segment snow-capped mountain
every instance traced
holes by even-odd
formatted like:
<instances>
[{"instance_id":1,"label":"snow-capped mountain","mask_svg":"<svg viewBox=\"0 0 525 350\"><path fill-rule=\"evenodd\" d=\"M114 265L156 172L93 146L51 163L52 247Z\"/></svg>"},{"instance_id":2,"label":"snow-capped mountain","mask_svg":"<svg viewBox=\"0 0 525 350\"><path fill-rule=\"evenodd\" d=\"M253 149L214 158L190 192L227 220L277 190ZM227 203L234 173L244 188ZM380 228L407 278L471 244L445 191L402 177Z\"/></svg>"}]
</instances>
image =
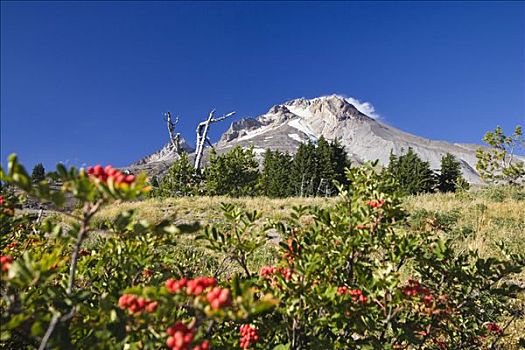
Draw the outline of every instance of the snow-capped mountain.
<instances>
[{"instance_id":1,"label":"snow-capped mountain","mask_svg":"<svg viewBox=\"0 0 525 350\"><path fill-rule=\"evenodd\" d=\"M334 95L310 99L295 99L279 105L274 106L265 114L253 119L245 119L235 122L231 126L223 135L216 146L219 151L224 151L236 145L248 146L253 145L257 153L262 153L267 148L290 152L294 152L300 143L310 140L315 142L319 137L323 136L329 140L339 139L353 160L358 163L378 159L382 165L388 164L390 151L397 155L402 154L411 147L434 168L439 168L441 157L448 152L454 155L461 162L464 175L469 182L478 183L480 178L475 170L476 159L475 152L479 145L453 144L441 141L435 141L416 136L397 129L366 115L346 98Z\"/></svg>"},{"instance_id":2,"label":"snow-capped mountain","mask_svg":"<svg viewBox=\"0 0 525 350\"><path fill-rule=\"evenodd\" d=\"M256 155L262 155L266 149L279 150L294 153L301 142L315 141L322 136L328 140L339 139L355 164L378 159L382 165L388 164L390 152L399 155L405 153L409 146L434 168L439 168L441 157L447 153L453 154L462 164L462 170L466 180L478 184L480 180L475 168L476 161L475 152L479 145L457 144L431 140L413 135L390 126L373 117L373 108L354 99L331 95L311 99L299 98L271 107L268 112L255 118L245 118L234 122L214 146L219 153L225 152L237 145L245 147L253 146ZM134 164L134 168L158 173L167 168L176 156L169 145L158 152L145 158ZM187 152L192 152L186 143Z\"/></svg>"}]
</instances>

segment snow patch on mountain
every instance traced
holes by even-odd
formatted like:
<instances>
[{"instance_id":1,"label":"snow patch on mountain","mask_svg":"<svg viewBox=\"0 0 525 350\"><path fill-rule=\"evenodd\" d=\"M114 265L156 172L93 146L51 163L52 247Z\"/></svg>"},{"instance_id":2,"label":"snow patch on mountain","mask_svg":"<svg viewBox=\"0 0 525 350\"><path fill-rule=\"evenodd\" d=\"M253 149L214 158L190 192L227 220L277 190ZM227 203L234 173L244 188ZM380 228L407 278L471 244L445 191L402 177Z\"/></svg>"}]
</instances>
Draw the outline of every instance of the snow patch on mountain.
<instances>
[{"instance_id":1,"label":"snow patch on mountain","mask_svg":"<svg viewBox=\"0 0 525 350\"><path fill-rule=\"evenodd\" d=\"M272 127L272 125L268 125L266 126L262 126L253 130L247 131L246 134L237 139L239 141L241 141L248 140L263 134L269 131Z\"/></svg>"},{"instance_id":2,"label":"snow patch on mountain","mask_svg":"<svg viewBox=\"0 0 525 350\"><path fill-rule=\"evenodd\" d=\"M295 133L292 133L287 135L294 140L298 141L299 142L303 142L303 140L299 135Z\"/></svg>"},{"instance_id":3,"label":"snow patch on mountain","mask_svg":"<svg viewBox=\"0 0 525 350\"><path fill-rule=\"evenodd\" d=\"M288 125L293 127L307 135L310 140L314 142L318 141L317 140L317 136L311 128L304 119L300 118L298 118L292 120L288 122Z\"/></svg>"}]
</instances>

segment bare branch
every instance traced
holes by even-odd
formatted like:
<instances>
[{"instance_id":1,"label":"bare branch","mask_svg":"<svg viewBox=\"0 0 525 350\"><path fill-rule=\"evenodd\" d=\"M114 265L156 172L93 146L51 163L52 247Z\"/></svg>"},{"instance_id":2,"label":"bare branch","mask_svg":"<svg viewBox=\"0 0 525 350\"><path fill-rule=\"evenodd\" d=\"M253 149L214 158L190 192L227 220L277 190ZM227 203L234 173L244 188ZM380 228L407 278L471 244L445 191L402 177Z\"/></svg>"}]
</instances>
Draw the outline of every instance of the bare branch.
<instances>
[{"instance_id":1,"label":"bare branch","mask_svg":"<svg viewBox=\"0 0 525 350\"><path fill-rule=\"evenodd\" d=\"M237 112L233 111L227 114L217 118L214 118L210 121L213 122L217 122L225 119L229 117L234 115Z\"/></svg>"},{"instance_id":2,"label":"bare branch","mask_svg":"<svg viewBox=\"0 0 525 350\"><path fill-rule=\"evenodd\" d=\"M211 142L208 137L209 128L212 123L221 121L235 114L235 112L231 112L220 117L214 118L215 109L212 109L209 114L207 119L199 123L196 130L196 143L195 160L194 167L197 171L200 167L204 150L205 144L207 144L212 147L213 147Z\"/></svg>"},{"instance_id":3,"label":"bare branch","mask_svg":"<svg viewBox=\"0 0 525 350\"><path fill-rule=\"evenodd\" d=\"M38 349L39 350L43 350L45 349L50 338L58 322L60 317L60 313L55 313L52 318L44 336Z\"/></svg>"},{"instance_id":4,"label":"bare branch","mask_svg":"<svg viewBox=\"0 0 525 350\"><path fill-rule=\"evenodd\" d=\"M81 220L81 225L71 258L71 262L69 279L66 294L71 295L73 290L75 279L77 265L79 252L86 235L90 231L89 223L104 201L100 199L92 205L88 204L85 205L83 211L83 217ZM56 312L53 316L38 349L42 350L46 348L50 338L56 327L60 319L60 313ZM64 316L62 320L63 321L69 320L74 315L76 308L74 304L69 313Z\"/></svg>"}]
</instances>

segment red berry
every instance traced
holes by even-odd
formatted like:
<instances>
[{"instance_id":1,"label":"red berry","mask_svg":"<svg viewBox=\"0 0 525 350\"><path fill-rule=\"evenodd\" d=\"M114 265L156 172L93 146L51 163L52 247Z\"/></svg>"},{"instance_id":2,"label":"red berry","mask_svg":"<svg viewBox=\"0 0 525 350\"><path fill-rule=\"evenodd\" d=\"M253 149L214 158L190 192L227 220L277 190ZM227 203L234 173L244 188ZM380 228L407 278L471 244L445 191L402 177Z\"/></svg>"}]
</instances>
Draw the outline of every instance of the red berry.
<instances>
[{"instance_id":1,"label":"red berry","mask_svg":"<svg viewBox=\"0 0 525 350\"><path fill-rule=\"evenodd\" d=\"M117 175L114 179L114 182L117 184L119 184L123 182L124 182L126 176L122 174Z\"/></svg>"},{"instance_id":2,"label":"red berry","mask_svg":"<svg viewBox=\"0 0 525 350\"><path fill-rule=\"evenodd\" d=\"M184 342L187 343L191 343L191 340L192 342L194 336L193 335L192 333L186 333L183 338Z\"/></svg>"},{"instance_id":3,"label":"red berry","mask_svg":"<svg viewBox=\"0 0 525 350\"><path fill-rule=\"evenodd\" d=\"M169 348L173 348L175 345L175 339L171 336L167 339L166 344Z\"/></svg>"},{"instance_id":4,"label":"red berry","mask_svg":"<svg viewBox=\"0 0 525 350\"><path fill-rule=\"evenodd\" d=\"M171 279L166 280L165 285L167 289L171 292L173 287L173 282L174 284L175 280L170 278Z\"/></svg>"},{"instance_id":5,"label":"red berry","mask_svg":"<svg viewBox=\"0 0 525 350\"><path fill-rule=\"evenodd\" d=\"M135 303L133 303L133 304L129 306L129 310L133 313L135 313L139 311L139 308L137 304Z\"/></svg>"},{"instance_id":6,"label":"red berry","mask_svg":"<svg viewBox=\"0 0 525 350\"><path fill-rule=\"evenodd\" d=\"M224 304L222 305L229 303L230 299L230 291L227 289L223 289L220 292L220 296L219 294L218 298L221 304Z\"/></svg>"},{"instance_id":7,"label":"red berry","mask_svg":"<svg viewBox=\"0 0 525 350\"><path fill-rule=\"evenodd\" d=\"M220 307L221 305L219 300L215 299L210 303L210 304L212 308L212 309L216 310L220 309Z\"/></svg>"},{"instance_id":8,"label":"red berry","mask_svg":"<svg viewBox=\"0 0 525 350\"><path fill-rule=\"evenodd\" d=\"M119 299L118 304L120 308L125 309L128 305L128 300L127 295L122 295Z\"/></svg>"},{"instance_id":9,"label":"red berry","mask_svg":"<svg viewBox=\"0 0 525 350\"><path fill-rule=\"evenodd\" d=\"M7 272L13 261L14 260L12 256L8 255L4 255L6 256L0 256L0 261L1 269L3 272Z\"/></svg>"},{"instance_id":10,"label":"red berry","mask_svg":"<svg viewBox=\"0 0 525 350\"><path fill-rule=\"evenodd\" d=\"M159 305L159 303L155 301L150 303L146 306L146 312L153 313L151 312L155 312L155 311Z\"/></svg>"},{"instance_id":11,"label":"red berry","mask_svg":"<svg viewBox=\"0 0 525 350\"><path fill-rule=\"evenodd\" d=\"M104 170L101 165L96 165L93 169L93 173L95 176L99 176L104 174Z\"/></svg>"},{"instance_id":12,"label":"red berry","mask_svg":"<svg viewBox=\"0 0 525 350\"><path fill-rule=\"evenodd\" d=\"M137 304L140 309L143 309L146 305L147 304L145 299L143 297L139 297L137 300Z\"/></svg>"}]
</instances>

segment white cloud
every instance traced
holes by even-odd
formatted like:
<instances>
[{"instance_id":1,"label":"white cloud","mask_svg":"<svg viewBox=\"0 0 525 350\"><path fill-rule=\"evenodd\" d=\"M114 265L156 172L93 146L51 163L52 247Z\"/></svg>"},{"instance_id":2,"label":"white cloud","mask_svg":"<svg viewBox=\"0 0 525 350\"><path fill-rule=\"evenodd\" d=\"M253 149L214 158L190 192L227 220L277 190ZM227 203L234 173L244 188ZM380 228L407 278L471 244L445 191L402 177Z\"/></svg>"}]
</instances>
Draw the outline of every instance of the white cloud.
<instances>
[{"instance_id":1,"label":"white cloud","mask_svg":"<svg viewBox=\"0 0 525 350\"><path fill-rule=\"evenodd\" d=\"M367 102L362 102L359 100L355 98L351 97L344 97L347 101L356 107L361 113L365 114L370 117L376 119L380 119L380 115L375 112L375 108L374 107L371 103Z\"/></svg>"}]
</instances>

